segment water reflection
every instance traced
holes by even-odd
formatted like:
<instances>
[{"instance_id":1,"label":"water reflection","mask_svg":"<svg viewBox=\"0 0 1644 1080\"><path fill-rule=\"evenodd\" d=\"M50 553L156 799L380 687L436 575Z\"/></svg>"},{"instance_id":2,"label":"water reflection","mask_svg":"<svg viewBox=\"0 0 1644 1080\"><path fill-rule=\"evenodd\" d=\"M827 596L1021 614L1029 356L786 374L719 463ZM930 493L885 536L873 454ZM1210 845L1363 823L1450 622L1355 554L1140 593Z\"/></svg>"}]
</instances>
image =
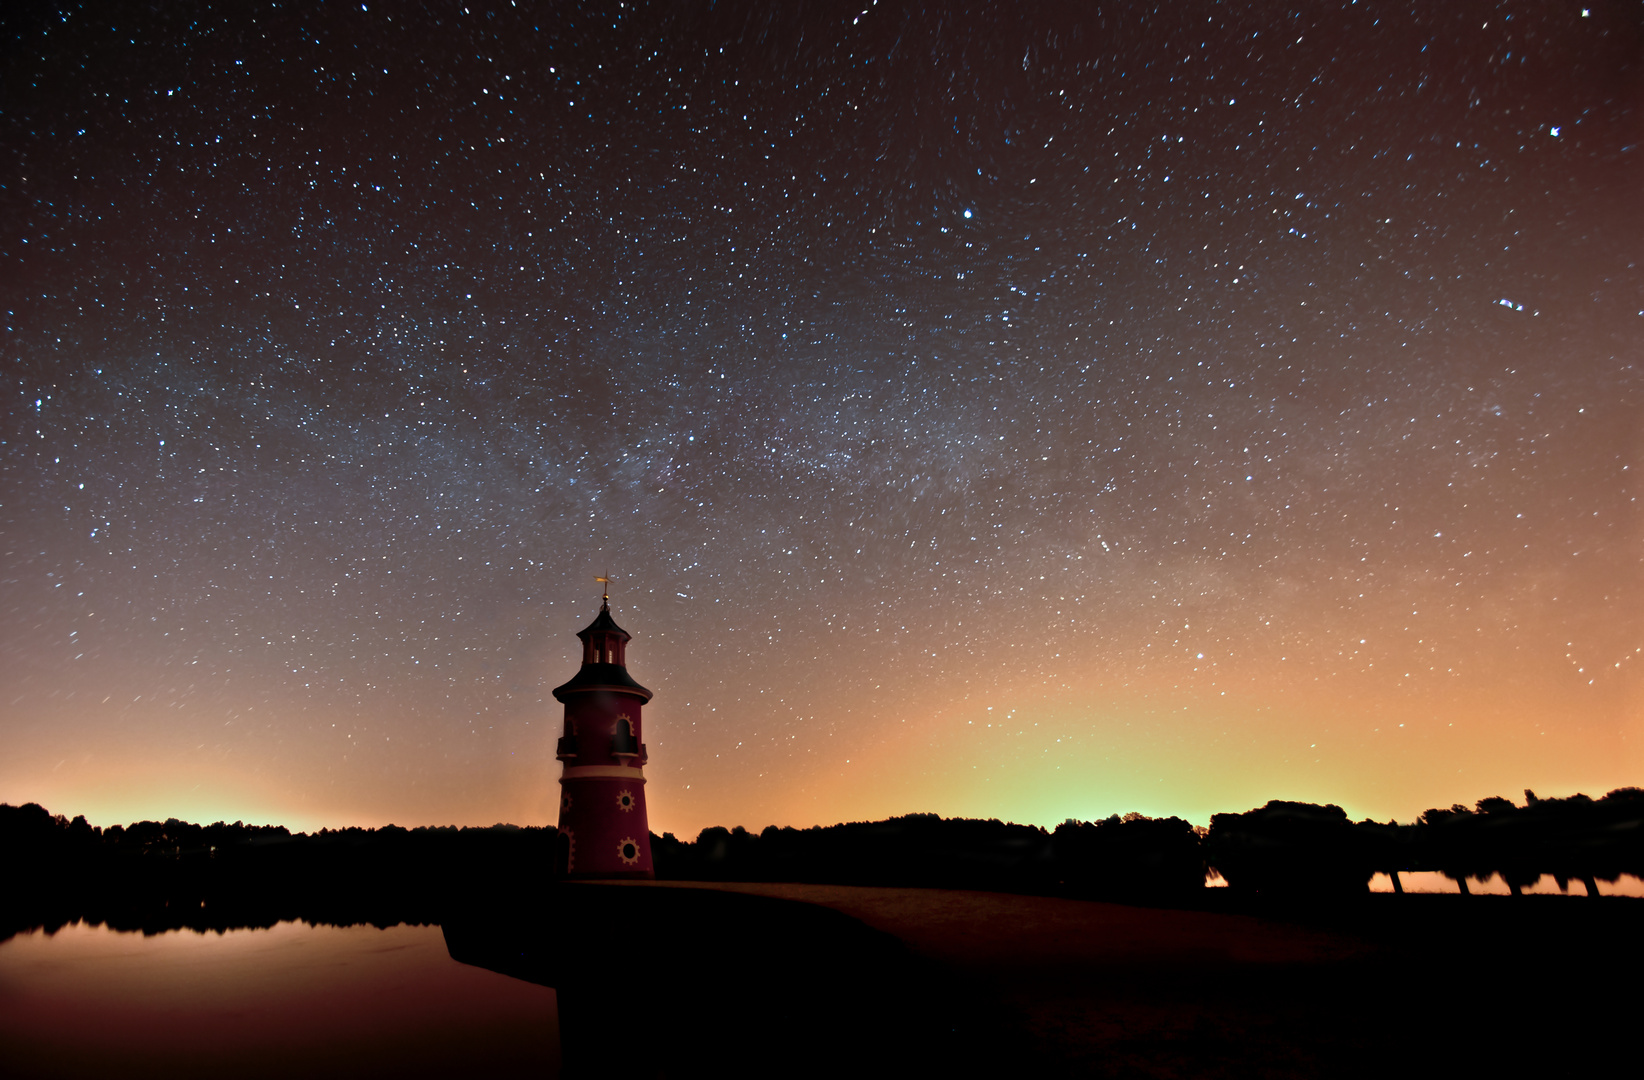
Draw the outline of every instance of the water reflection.
<instances>
[{"instance_id":1,"label":"water reflection","mask_svg":"<svg viewBox=\"0 0 1644 1080\"><path fill-rule=\"evenodd\" d=\"M7 1076L47 1077L162 1076L557 1076L560 1065L555 991L451 960L439 926L343 927L284 922L270 928L203 934L185 931L146 936L75 924L50 935L35 930L0 944L0 1058Z\"/></svg>"},{"instance_id":2,"label":"water reflection","mask_svg":"<svg viewBox=\"0 0 1644 1080\"><path fill-rule=\"evenodd\" d=\"M1405 893L1459 893L1460 889L1455 879L1439 871L1403 871L1400 875L1400 883ZM1532 883L1523 885L1520 890L1527 895L1560 895L1574 897L1588 897L1586 884L1578 879L1566 879L1561 887L1559 880L1550 874L1544 874ZM1595 880L1599 896L1644 897L1644 881L1632 874L1621 874L1615 881ZM1511 895L1511 888L1500 874L1468 877L1468 891L1474 895ZM1376 873L1370 880L1368 888L1371 893L1389 893L1395 891L1390 876L1385 873Z\"/></svg>"},{"instance_id":3,"label":"water reflection","mask_svg":"<svg viewBox=\"0 0 1644 1080\"><path fill-rule=\"evenodd\" d=\"M960 1062L980 1059L983 1008L942 982L895 939L826 908L771 898L686 888L581 884L542 889L475 887L447 908L440 925L350 926L281 922L269 928L139 934L76 922L52 933L34 929L0 944L0 1073L31 1077L165 1076L605 1076L615 1060L632 1076L832 1076L865 1069L873 1075L966 1072Z\"/></svg>"}]
</instances>

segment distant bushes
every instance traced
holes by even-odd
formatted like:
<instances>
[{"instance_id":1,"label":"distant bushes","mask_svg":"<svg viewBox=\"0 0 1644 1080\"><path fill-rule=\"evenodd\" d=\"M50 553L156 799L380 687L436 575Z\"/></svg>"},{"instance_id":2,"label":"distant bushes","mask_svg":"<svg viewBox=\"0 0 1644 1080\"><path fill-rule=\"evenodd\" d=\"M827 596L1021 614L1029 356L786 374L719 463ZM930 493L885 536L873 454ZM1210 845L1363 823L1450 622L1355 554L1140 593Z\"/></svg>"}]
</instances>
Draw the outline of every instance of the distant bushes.
<instances>
[{"instance_id":1,"label":"distant bushes","mask_svg":"<svg viewBox=\"0 0 1644 1080\"><path fill-rule=\"evenodd\" d=\"M1538 799L1528 791L1524 807L1500 797L1424 812L1415 824L1352 822L1339 806L1277 801L1241 814L1215 814L1207 831L1179 819L1128 814L1094 822L1066 821L1052 832L1035 826L924 814L814 828L704 829L694 841L652 836L657 877L678 880L770 881L979 889L1041 893L1154 904L1198 903L1208 870L1219 871L1236 895L1317 899L1362 894L1375 874L1439 870L1461 884L1499 873L1515 893L1549 873L1561 884L1582 880L1589 895L1624 873L1644 875L1644 790L1624 787L1599 798ZM148 821L102 829L30 805L0 805L0 940L30 926L54 927L79 919L146 931L264 926L287 919L340 923L438 922L449 907L505 889L520 896L553 886L557 831L542 827L344 829L294 835L283 827Z\"/></svg>"}]
</instances>

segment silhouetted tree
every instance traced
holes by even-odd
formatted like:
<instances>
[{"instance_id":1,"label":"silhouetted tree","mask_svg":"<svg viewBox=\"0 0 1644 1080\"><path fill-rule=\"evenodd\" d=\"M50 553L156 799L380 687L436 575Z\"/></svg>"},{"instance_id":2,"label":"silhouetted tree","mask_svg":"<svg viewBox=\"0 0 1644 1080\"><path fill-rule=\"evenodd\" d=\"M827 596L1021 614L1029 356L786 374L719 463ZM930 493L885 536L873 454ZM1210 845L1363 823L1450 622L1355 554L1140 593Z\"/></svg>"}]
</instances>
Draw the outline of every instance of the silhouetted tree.
<instances>
[{"instance_id":1,"label":"silhouetted tree","mask_svg":"<svg viewBox=\"0 0 1644 1080\"><path fill-rule=\"evenodd\" d=\"M1417 819L1417 868L1439 870L1457 883L1460 894L1471 895L1467 878L1487 876L1491 872L1484 866L1466 828L1474 812L1463 804L1454 804L1449 808L1428 808Z\"/></svg>"},{"instance_id":2,"label":"silhouetted tree","mask_svg":"<svg viewBox=\"0 0 1644 1080\"><path fill-rule=\"evenodd\" d=\"M1374 871L1373 858L1341 807L1275 800L1243 814L1214 814L1206 840L1207 859L1236 890L1277 896L1327 896L1364 892Z\"/></svg>"},{"instance_id":3,"label":"silhouetted tree","mask_svg":"<svg viewBox=\"0 0 1644 1080\"><path fill-rule=\"evenodd\" d=\"M1404 890L1399 873L1412 867L1412 839L1407 828L1400 826L1395 822L1380 823L1367 819L1353 826L1357 847L1369 869L1388 874L1395 893L1402 894Z\"/></svg>"},{"instance_id":4,"label":"silhouetted tree","mask_svg":"<svg viewBox=\"0 0 1644 1080\"><path fill-rule=\"evenodd\" d=\"M1203 888L1207 869L1199 836L1189 822L1175 817L1156 819L1139 814L1127 814L1092 823L1070 820L1057 827L1052 837L1052 850L1057 874L1072 893L1085 896L1148 901L1179 899Z\"/></svg>"}]
</instances>

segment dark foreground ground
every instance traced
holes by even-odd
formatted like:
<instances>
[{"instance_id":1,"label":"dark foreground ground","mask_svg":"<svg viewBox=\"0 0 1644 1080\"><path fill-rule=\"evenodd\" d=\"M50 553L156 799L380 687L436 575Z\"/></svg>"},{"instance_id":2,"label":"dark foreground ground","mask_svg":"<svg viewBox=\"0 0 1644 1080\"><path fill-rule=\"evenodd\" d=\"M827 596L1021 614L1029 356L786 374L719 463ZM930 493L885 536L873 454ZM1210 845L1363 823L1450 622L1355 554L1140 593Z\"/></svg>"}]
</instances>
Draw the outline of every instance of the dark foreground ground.
<instances>
[{"instance_id":1,"label":"dark foreground ground","mask_svg":"<svg viewBox=\"0 0 1644 1080\"><path fill-rule=\"evenodd\" d=\"M558 941L581 939L584 951L550 946L550 938L490 910L446 923L452 956L558 987L566 1076L609 1075L616 1046L634 1075L803 1075L1185 1077L1335 1077L1444 1074L1587 1075L1636 1058L1644 901L1550 897L1374 896L1305 908L1253 904L1216 890L1199 910L1163 910L1056 898L942 890L767 884L646 883L570 885L549 918Z\"/></svg>"},{"instance_id":2,"label":"dark foreground ground","mask_svg":"<svg viewBox=\"0 0 1644 1080\"><path fill-rule=\"evenodd\" d=\"M0 1077L198 1076L436 1077L1086 1077L1635 1076L1644 953L1644 899L1382 895L1288 909L1209 889L1194 911L976 891L779 884L633 883L547 884L463 879L457 902L420 926L378 931L403 919L303 917L337 932L284 925L264 935L121 937L121 961L96 968L108 986L74 985L75 930L0 981ZM159 987L155 999L132 1000L141 986Z\"/></svg>"}]
</instances>

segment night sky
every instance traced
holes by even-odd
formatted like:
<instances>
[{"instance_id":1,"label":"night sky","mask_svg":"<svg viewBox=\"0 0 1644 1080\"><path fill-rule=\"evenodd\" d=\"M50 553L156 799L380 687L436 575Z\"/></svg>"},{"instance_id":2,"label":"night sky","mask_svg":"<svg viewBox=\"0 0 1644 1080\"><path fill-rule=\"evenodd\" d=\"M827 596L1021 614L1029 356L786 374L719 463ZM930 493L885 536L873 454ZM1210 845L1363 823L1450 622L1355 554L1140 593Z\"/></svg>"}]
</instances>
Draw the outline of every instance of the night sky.
<instances>
[{"instance_id":1,"label":"night sky","mask_svg":"<svg viewBox=\"0 0 1644 1080\"><path fill-rule=\"evenodd\" d=\"M318 825L552 823L561 709L547 691L572 675L607 572L633 675L658 694L645 716L652 829L828 823L918 811L1051 823L1133 810L1192 818L1297 797L1384 819L1492 795L1598 793L1644 779L1644 151L1644 10L1636 3L904 5L852 4L7 5L0 97L0 371L0 797L108 823L166 816Z\"/></svg>"}]
</instances>

